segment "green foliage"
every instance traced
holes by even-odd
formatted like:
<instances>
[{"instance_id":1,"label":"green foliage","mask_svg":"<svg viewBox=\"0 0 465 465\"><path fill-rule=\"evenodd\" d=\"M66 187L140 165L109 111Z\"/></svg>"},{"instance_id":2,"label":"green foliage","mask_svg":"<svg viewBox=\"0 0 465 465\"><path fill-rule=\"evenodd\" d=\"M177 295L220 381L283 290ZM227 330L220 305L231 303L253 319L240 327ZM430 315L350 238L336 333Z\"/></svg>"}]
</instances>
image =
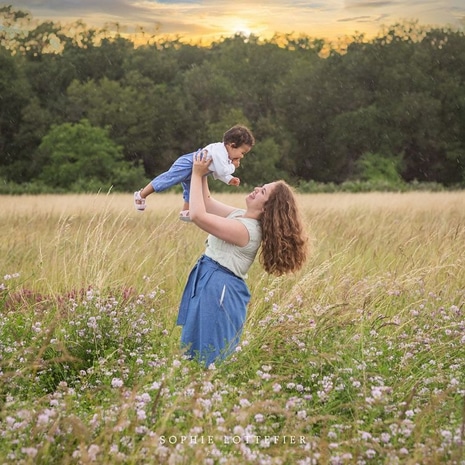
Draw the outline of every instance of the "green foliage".
<instances>
[{"instance_id":1,"label":"green foliage","mask_svg":"<svg viewBox=\"0 0 465 465\"><path fill-rule=\"evenodd\" d=\"M356 171L358 179L364 181L379 182L383 181L394 186L402 183L401 177L399 174L398 161L394 159L390 159L379 154L377 154L366 152L356 161Z\"/></svg>"},{"instance_id":2,"label":"green foliage","mask_svg":"<svg viewBox=\"0 0 465 465\"><path fill-rule=\"evenodd\" d=\"M346 38L341 49L319 38L291 35L277 35L269 40L237 34L206 46L186 44L179 39L169 41L141 32L145 45L139 46L118 34L114 37L79 23L70 28L49 22L33 24L28 15L9 6L0 10L6 29L0 32L0 92L3 88L0 112L0 175L7 183L34 184L43 177L42 169L44 162L39 146L52 127L87 119L93 126L108 129L108 137L120 148L125 161L144 170L118 182L129 190L167 169L177 157L216 140L233 124L248 122L257 139L256 158L273 160L262 174L284 177L292 182L346 183L358 176L358 161L364 153L380 154L388 160L399 159L398 172L404 182L438 183L448 187L465 186L464 166L465 140L465 92L463 84L465 73L465 32L448 29L426 28L414 22L391 25L369 41L362 34ZM265 176L252 179L258 168L253 163L244 178L247 183L256 184ZM94 181L79 181L75 188L97 187L101 174ZM270 151L268 156L260 155L260 142ZM60 188L55 179L48 187Z\"/></svg>"},{"instance_id":3,"label":"green foliage","mask_svg":"<svg viewBox=\"0 0 465 465\"><path fill-rule=\"evenodd\" d=\"M22 108L26 106L31 95L28 78L17 65L17 60L0 44L0 153L0 172L4 171L5 173L13 175L15 170L12 168L16 163L15 151L16 145L16 136L21 128L21 114ZM15 181L19 178L11 176Z\"/></svg>"},{"instance_id":4,"label":"green foliage","mask_svg":"<svg viewBox=\"0 0 465 465\"><path fill-rule=\"evenodd\" d=\"M237 172L243 182L251 187L258 186L277 179L285 179L289 176L279 167L282 155L279 147L273 138L266 138L256 143L251 152L246 156Z\"/></svg>"},{"instance_id":5,"label":"green foliage","mask_svg":"<svg viewBox=\"0 0 465 465\"><path fill-rule=\"evenodd\" d=\"M53 126L49 133L43 139L39 149L46 163L39 178L47 185L72 191L84 191L107 190L114 185L117 190L123 190L131 187L125 183L134 181L136 175L142 174L128 163L124 161L121 150L108 136L108 131L98 127L92 127L88 121L84 119L75 124L65 123L59 126ZM134 175L123 175L122 170L133 171Z\"/></svg>"}]
</instances>

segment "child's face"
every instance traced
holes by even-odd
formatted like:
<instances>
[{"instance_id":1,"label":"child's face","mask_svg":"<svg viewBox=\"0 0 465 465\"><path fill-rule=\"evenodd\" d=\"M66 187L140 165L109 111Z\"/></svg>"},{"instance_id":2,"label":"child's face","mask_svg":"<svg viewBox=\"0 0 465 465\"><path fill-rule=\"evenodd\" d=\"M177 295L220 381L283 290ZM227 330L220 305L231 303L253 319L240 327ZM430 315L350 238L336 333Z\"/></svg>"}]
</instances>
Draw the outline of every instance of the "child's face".
<instances>
[{"instance_id":1,"label":"child's face","mask_svg":"<svg viewBox=\"0 0 465 465\"><path fill-rule=\"evenodd\" d=\"M228 153L228 155L231 161L234 165L235 167L239 167L240 165L240 160L251 150L251 146L245 144L240 146L241 147L236 147L231 144L226 144L226 148Z\"/></svg>"}]
</instances>

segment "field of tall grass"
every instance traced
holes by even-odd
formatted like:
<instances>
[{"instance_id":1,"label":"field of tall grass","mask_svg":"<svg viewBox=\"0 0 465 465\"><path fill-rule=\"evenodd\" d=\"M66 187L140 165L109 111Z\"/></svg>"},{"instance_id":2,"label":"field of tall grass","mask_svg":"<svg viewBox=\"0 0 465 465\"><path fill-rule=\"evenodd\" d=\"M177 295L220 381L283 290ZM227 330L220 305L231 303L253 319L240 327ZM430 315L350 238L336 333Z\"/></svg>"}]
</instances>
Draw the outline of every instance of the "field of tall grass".
<instances>
[{"instance_id":1,"label":"field of tall grass","mask_svg":"<svg viewBox=\"0 0 465 465\"><path fill-rule=\"evenodd\" d=\"M206 370L184 358L179 346L180 328L176 326L177 307L188 272L204 249L205 233L176 219L182 198L174 194L152 195L144 214L134 211L130 194L0 197L0 464L228 464L298 465L317 464L465 464L465 192L334 194L301 194L299 198L311 238L312 254L304 270L294 275L277 278L266 275L256 261L247 280L253 296L239 350L224 363ZM243 194L217 194L219 199L243 206Z\"/></svg>"}]
</instances>

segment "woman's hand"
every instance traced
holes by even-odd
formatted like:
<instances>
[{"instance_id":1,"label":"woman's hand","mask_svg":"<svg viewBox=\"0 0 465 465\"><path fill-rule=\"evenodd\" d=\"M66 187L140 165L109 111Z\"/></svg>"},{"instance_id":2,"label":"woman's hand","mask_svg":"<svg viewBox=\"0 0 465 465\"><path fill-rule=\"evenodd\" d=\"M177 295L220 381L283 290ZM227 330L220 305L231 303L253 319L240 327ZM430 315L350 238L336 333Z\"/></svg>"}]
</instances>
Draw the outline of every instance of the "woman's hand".
<instances>
[{"instance_id":1,"label":"woman's hand","mask_svg":"<svg viewBox=\"0 0 465 465\"><path fill-rule=\"evenodd\" d=\"M207 175L210 171L208 167L212 161L212 159L209 155L207 150L200 150L193 155L193 173L202 176Z\"/></svg>"}]
</instances>

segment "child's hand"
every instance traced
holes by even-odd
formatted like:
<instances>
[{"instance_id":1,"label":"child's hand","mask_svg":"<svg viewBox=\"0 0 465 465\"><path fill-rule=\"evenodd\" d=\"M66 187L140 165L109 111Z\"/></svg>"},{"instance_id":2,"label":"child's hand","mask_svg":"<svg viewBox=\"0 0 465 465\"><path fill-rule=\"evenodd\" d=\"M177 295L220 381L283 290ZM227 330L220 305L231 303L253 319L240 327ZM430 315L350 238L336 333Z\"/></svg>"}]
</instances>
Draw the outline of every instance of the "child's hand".
<instances>
[{"instance_id":1,"label":"child's hand","mask_svg":"<svg viewBox=\"0 0 465 465\"><path fill-rule=\"evenodd\" d=\"M231 185L235 186L239 186L240 184L240 179L236 177L233 177L229 182L228 184Z\"/></svg>"},{"instance_id":2,"label":"child's hand","mask_svg":"<svg viewBox=\"0 0 465 465\"><path fill-rule=\"evenodd\" d=\"M232 159L231 162L237 169L240 165L240 159L238 158L234 158L236 159Z\"/></svg>"}]
</instances>

